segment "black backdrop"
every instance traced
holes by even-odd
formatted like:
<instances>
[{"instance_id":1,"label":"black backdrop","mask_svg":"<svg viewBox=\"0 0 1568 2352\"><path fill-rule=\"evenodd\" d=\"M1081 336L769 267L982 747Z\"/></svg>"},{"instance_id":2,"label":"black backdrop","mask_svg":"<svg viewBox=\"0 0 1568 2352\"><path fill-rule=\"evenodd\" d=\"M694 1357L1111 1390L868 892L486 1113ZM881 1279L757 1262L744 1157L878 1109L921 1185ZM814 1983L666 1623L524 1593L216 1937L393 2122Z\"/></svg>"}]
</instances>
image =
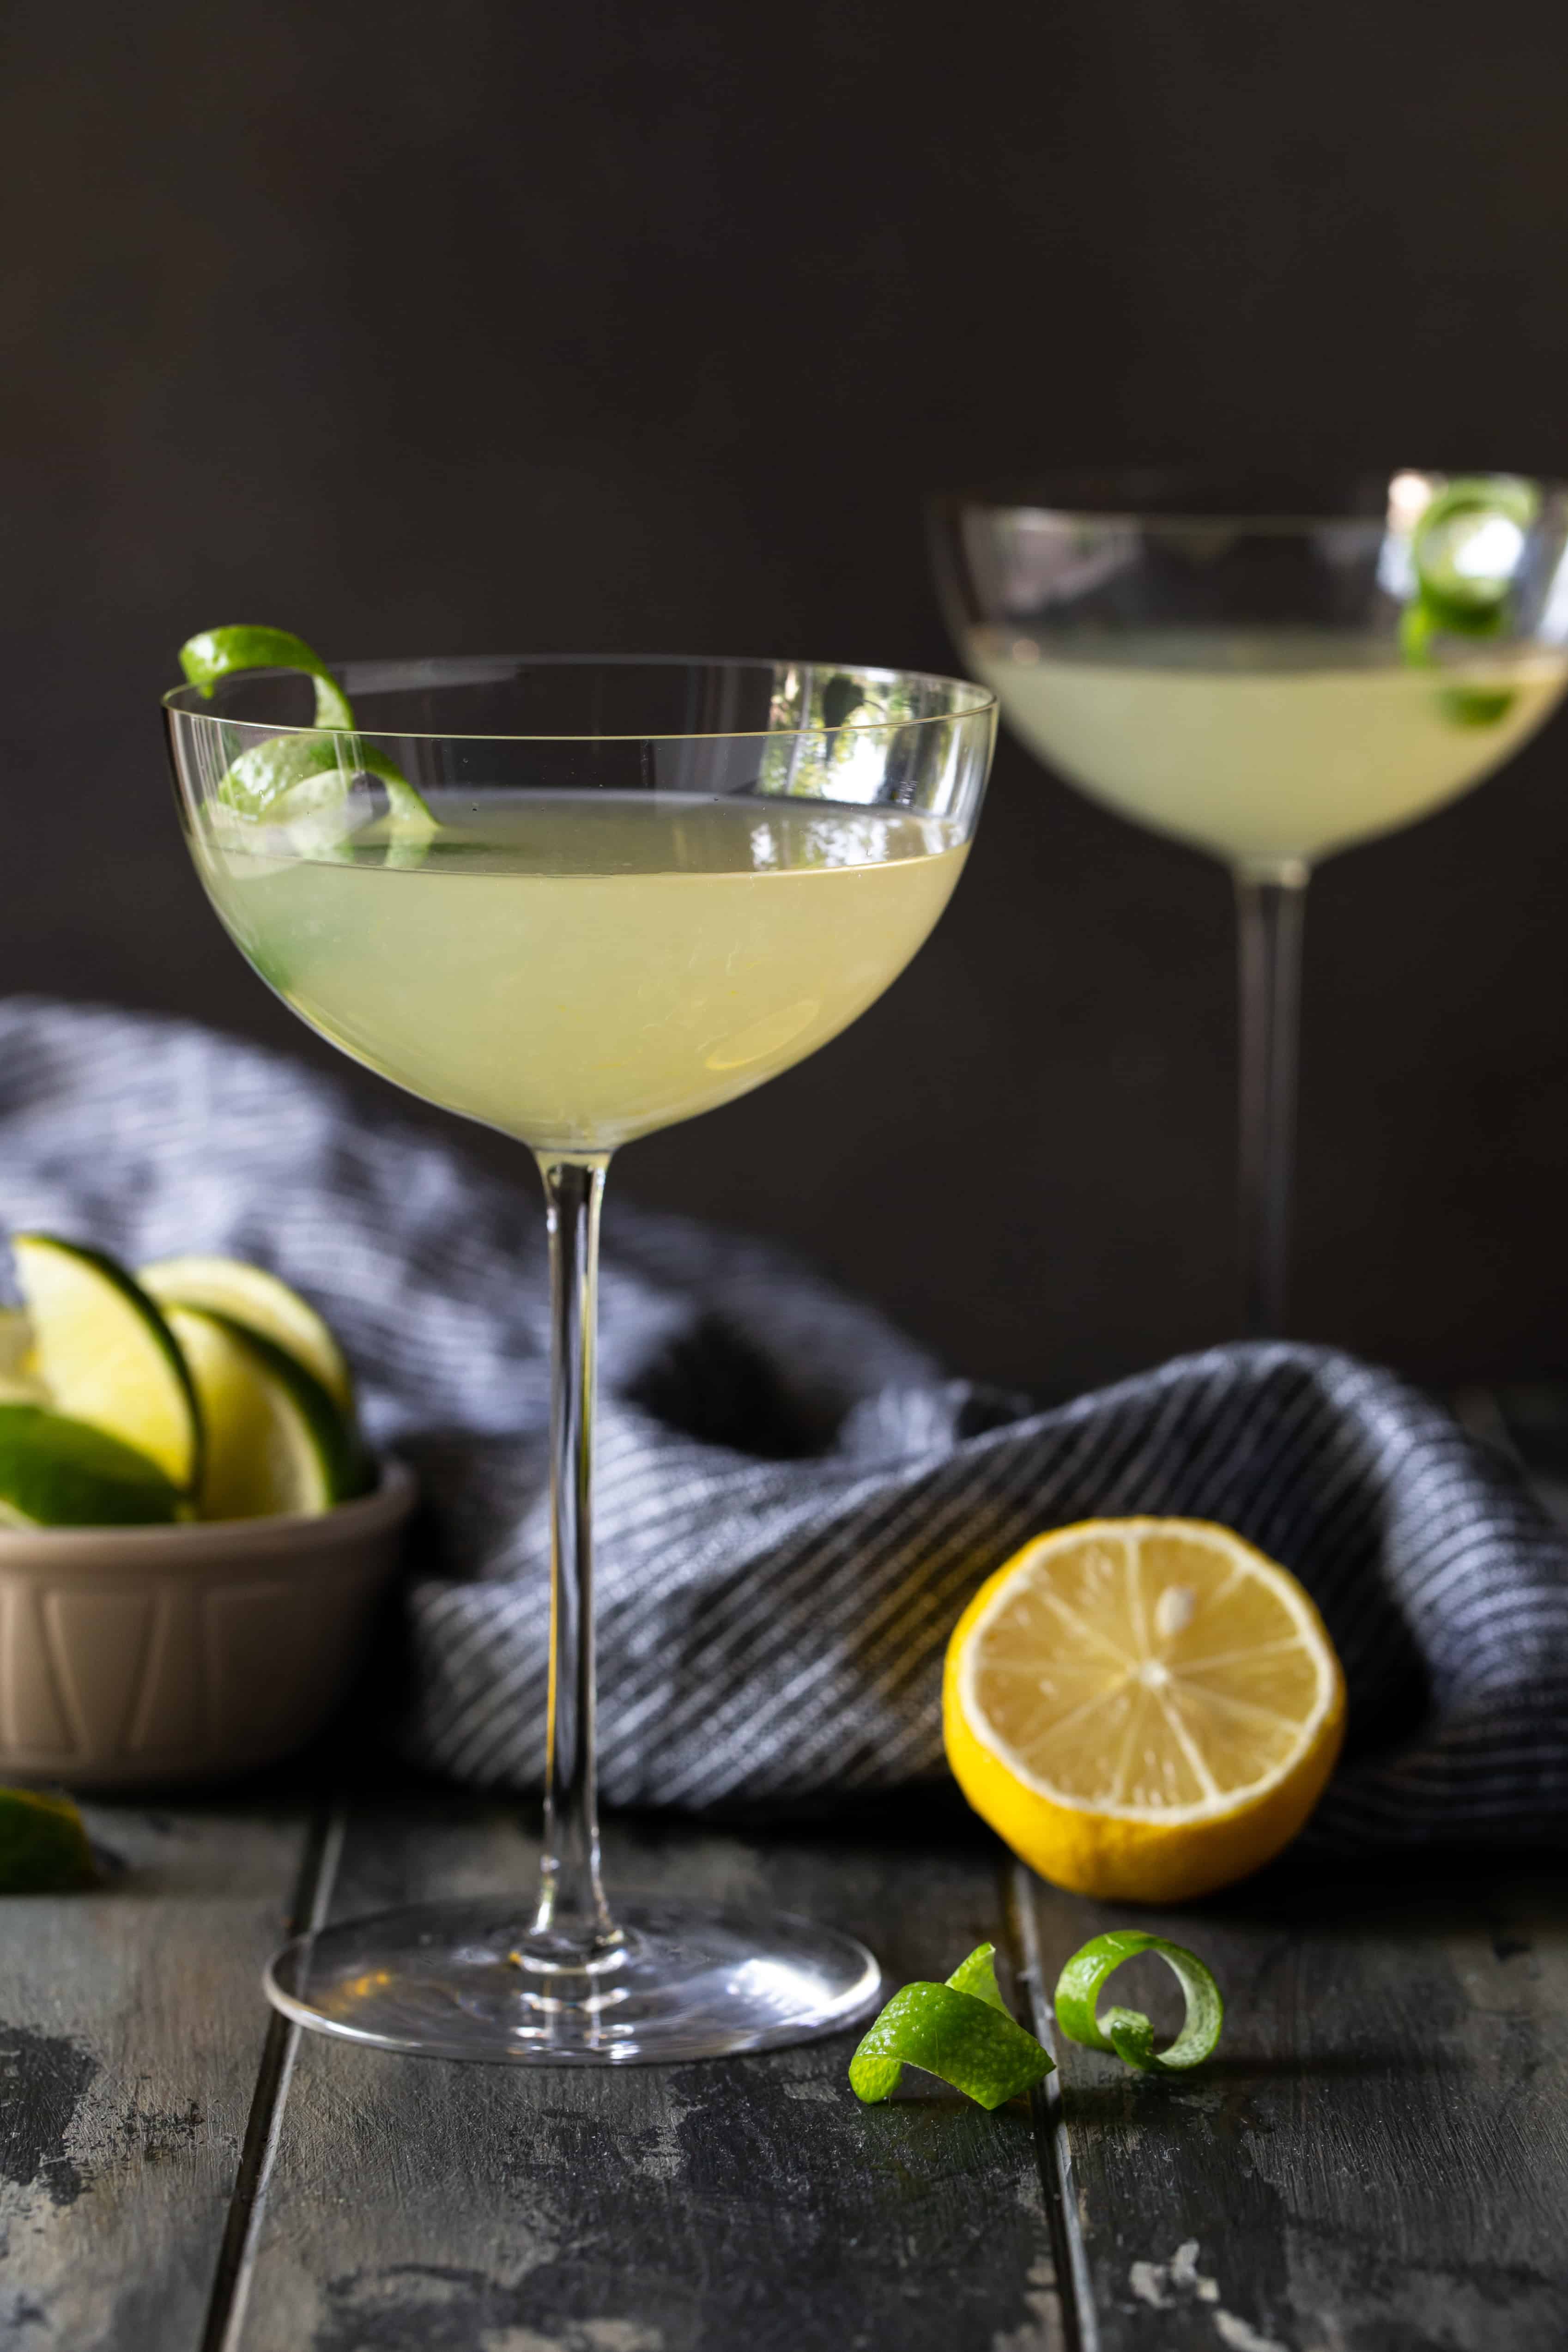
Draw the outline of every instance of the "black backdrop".
<instances>
[{"instance_id":1,"label":"black backdrop","mask_svg":"<svg viewBox=\"0 0 1568 2352\"><path fill-rule=\"evenodd\" d=\"M214 621L273 619L336 653L576 648L789 652L941 667L950 658L927 582L917 507L931 485L1047 464L1256 454L1568 470L1568 12L1451 0L1092 0L918 11L905 0L757 7L450 0L444 5L12 0L0 83L4 211L5 823L0 984L181 1010L330 1061L247 972L203 906L171 821L154 708L183 636ZM1218 868L1091 808L1005 743L978 849L938 936L884 1003L812 1062L735 1108L634 1147L614 1187L791 1239L883 1300L962 1366L1058 1389L1220 1334L1231 1324L1232 994L1228 886ZM1423 827L1325 868L1311 907L1297 1327L1443 1379L1563 1360L1568 1156L1568 721L1559 721L1501 778Z\"/></svg>"}]
</instances>

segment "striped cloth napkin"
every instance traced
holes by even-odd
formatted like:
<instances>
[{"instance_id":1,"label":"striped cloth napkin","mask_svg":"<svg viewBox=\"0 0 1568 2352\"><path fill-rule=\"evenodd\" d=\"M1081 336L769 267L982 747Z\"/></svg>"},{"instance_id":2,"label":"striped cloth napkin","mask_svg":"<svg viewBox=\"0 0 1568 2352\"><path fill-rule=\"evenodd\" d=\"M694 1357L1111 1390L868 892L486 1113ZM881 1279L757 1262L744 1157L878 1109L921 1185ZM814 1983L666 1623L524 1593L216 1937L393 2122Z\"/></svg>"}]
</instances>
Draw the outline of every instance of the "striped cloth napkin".
<instances>
[{"instance_id":1,"label":"striped cloth napkin","mask_svg":"<svg viewBox=\"0 0 1568 2352\"><path fill-rule=\"evenodd\" d=\"M598 1501L601 1787L609 1802L698 1808L735 1802L800 1803L943 1779L937 1687L946 1636L977 1584L1031 1533L1087 1516L1165 1511L1225 1521L1296 1571L1316 1598L1347 1669L1352 1739L1310 1834L1343 1853L1478 1839L1550 1843L1568 1833L1568 1546L1506 1463L1398 1379L1328 1349L1289 1344L1218 1346L1052 1410L942 1376L926 1355L875 1313L770 1248L616 1201L606 1215ZM415 1462L429 1506L405 1600L413 1693L397 1734L415 1759L474 1785L535 1789L542 1769L548 1585L546 1263L533 1175L521 1154L514 1190L388 1113L367 1117L332 1084L279 1057L185 1024L22 999L0 1005L0 1212L7 1223L93 1240L131 1262L200 1248L267 1263L323 1306L360 1370L369 1432Z\"/></svg>"}]
</instances>

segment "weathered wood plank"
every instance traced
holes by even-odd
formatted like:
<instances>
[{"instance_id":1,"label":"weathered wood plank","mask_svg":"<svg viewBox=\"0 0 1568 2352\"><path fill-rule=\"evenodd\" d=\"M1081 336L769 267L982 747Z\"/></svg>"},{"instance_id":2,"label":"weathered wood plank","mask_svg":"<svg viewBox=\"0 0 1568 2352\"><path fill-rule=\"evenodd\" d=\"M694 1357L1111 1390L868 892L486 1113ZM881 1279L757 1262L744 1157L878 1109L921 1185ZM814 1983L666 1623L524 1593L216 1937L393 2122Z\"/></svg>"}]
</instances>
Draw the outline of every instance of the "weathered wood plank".
<instances>
[{"instance_id":1,"label":"weathered wood plank","mask_svg":"<svg viewBox=\"0 0 1568 2352\"><path fill-rule=\"evenodd\" d=\"M268 2019L258 1974L289 1912L307 1838L303 1811L154 1810L104 1805L87 1808L94 1838L124 1865L102 1892L60 1898L11 1897L0 1903L0 2348L15 2352L195 2352L202 2333Z\"/></svg>"},{"instance_id":2,"label":"weathered wood plank","mask_svg":"<svg viewBox=\"0 0 1568 2352\"><path fill-rule=\"evenodd\" d=\"M795 2050L680 2067L536 2073L392 2057L305 2036L293 2072L241 2340L247 2352L1056 2352L1061 2342L1040 2181L1026 2109L989 2116L928 2084L883 2109L861 2110L844 2079L852 2035ZM609 1840L612 1880L808 1911L866 1937L895 1980L946 1972L977 1941L1000 1936L1003 1893L995 1847L979 1834L917 1843L767 1839L624 1828ZM449 1803L353 1821L333 1906L339 1916L406 1899L527 1885L536 1855L503 1809Z\"/></svg>"},{"instance_id":3,"label":"weathered wood plank","mask_svg":"<svg viewBox=\"0 0 1568 2352\"><path fill-rule=\"evenodd\" d=\"M1228 1998L1227 2029L1218 2058L1187 2082L1135 2077L1112 2058L1062 2047L1061 2099L1103 2352L1559 2352L1568 2335L1568 1889L1561 1879L1408 1870L1330 1874L1291 1865L1192 1910L1138 1920L1202 1953ZM1092 1933L1128 1918L1029 1882L1047 1990L1064 1958ZM1114 1995L1173 2023L1180 2010L1158 1961L1142 1960L1119 1974Z\"/></svg>"}]
</instances>

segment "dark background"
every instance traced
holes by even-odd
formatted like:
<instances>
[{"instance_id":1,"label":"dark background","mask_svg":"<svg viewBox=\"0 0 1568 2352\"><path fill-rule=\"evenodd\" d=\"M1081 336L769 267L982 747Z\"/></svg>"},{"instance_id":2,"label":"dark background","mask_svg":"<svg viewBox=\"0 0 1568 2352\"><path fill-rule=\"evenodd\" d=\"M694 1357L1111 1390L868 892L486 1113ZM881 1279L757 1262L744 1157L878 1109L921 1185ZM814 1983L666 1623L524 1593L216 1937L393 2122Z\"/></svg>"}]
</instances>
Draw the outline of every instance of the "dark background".
<instances>
[{"instance_id":1,"label":"dark background","mask_svg":"<svg viewBox=\"0 0 1568 2352\"><path fill-rule=\"evenodd\" d=\"M1148 457L1331 458L1568 472L1568 11L1409 0L1096 0L916 12L912 5L361 5L20 4L5 17L0 126L4 203L5 829L0 985L183 1011L336 1064L251 977L202 902L171 818L154 705L187 633L228 619L275 620L335 654L556 649L727 651L947 666L918 515L927 488L1035 467ZM906 979L844 1039L742 1104L634 1147L617 1189L791 1239L883 1301L965 1369L1060 1387L1117 1371L1230 1328L1233 1012L1228 886L1219 867L1094 810L1004 741L978 845L952 912ZM1419 828L1328 866L1310 908L1297 1328L1441 1379L1561 1367L1567 1356L1568 721L1560 720L1503 776Z\"/></svg>"}]
</instances>

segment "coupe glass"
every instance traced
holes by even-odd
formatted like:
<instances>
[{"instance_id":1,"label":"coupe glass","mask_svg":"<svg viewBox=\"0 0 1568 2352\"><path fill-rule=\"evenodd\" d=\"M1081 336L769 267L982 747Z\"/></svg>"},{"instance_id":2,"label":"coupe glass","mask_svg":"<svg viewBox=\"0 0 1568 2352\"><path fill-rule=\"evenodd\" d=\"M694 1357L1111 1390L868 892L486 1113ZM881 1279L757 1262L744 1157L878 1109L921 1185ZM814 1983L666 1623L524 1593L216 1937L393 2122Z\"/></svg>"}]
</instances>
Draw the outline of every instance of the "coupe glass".
<instances>
[{"instance_id":1,"label":"coupe glass","mask_svg":"<svg viewBox=\"0 0 1568 2352\"><path fill-rule=\"evenodd\" d=\"M267 1978L275 2004L306 2026L382 2047L455 2057L591 2064L696 2057L794 2042L852 2022L876 1997L878 1966L861 1943L798 1917L631 1898L612 1911L601 1885L595 1788L591 1486L597 1234L604 1175L616 1146L745 1094L831 1039L884 991L925 940L959 877L980 810L996 723L989 690L941 677L797 663L511 658L361 663L337 672L353 704L354 731L313 727L309 681L258 670L166 697L167 728L186 839L214 908L255 969L314 1029L414 1094L514 1136L531 1149L544 1183L550 1251L553 1348L551 1644L542 1867L537 1894L409 1908L335 1927L287 1947Z\"/></svg>"},{"instance_id":2,"label":"coupe glass","mask_svg":"<svg viewBox=\"0 0 1568 2352\"><path fill-rule=\"evenodd\" d=\"M931 518L939 581L953 634L1026 745L1093 799L1224 859L1235 877L1239 919L1241 1019L1239 1211L1246 1328L1264 1336L1285 1327L1303 897L1313 863L1339 849L1416 821L1490 773L1543 723L1568 683L1568 496L1562 488L1496 475L1458 478L1406 471L1357 478L1278 481L1172 473L1068 477L938 499Z\"/></svg>"}]
</instances>

